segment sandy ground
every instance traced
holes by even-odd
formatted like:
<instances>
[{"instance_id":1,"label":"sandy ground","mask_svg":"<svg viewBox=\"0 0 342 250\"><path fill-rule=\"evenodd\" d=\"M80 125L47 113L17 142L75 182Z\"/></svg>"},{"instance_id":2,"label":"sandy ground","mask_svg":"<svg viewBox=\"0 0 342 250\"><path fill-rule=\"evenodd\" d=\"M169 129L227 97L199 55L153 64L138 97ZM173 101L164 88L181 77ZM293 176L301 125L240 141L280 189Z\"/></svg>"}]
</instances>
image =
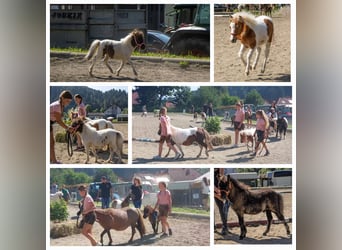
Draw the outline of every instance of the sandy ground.
<instances>
[{"instance_id":1,"label":"sandy ground","mask_svg":"<svg viewBox=\"0 0 342 250\"><path fill-rule=\"evenodd\" d=\"M202 65L194 63L190 63L188 67L182 68L178 62L153 62L148 60L136 59L132 60L138 73L138 79L135 78L130 65L125 65L120 73L119 78L115 74L110 74L109 69L99 59L96 63L93 70L94 77L89 77L88 72L88 68L92 63L83 59L84 55L78 54L52 53L50 57L50 82L107 82L124 81L128 82L132 81L139 82L210 82L210 65ZM119 67L120 63L119 61L111 60L109 62L114 71Z\"/></svg>"},{"instance_id":2,"label":"sandy ground","mask_svg":"<svg viewBox=\"0 0 342 250\"><path fill-rule=\"evenodd\" d=\"M143 245L160 246L209 246L210 242L209 231L210 226L209 219L202 219L187 217L183 217L170 216L168 220L171 228L173 229L173 234L172 236L160 239L161 226L159 226L159 233L155 236L151 226L147 219L145 220L146 234L141 241L138 231L135 235L132 243L127 244L131 234L131 229L129 228L123 231L119 231L111 230L111 233L113 241L112 245L130 245L139 246ZM89 246L90 244L88 240L81 234L76 234L70 236L54 239L50 239L50 246ZM78 207L74 205L68 205L68 211L70 216L69 221L77 222L75 217L78 210ZM100 240L100 235L103 230L99 223L95 223L93 229L93 234L96 239ZM106 246L108 243L108 238L106 234L103 239Z\"/></svg>"},{"instance_id":3,"label":"sandy ground","mask_svg":"<svg viewBox=\"0 0 342 250\"><path fill-rule=\"evenodd\" d=\"M56 159L64 164L84 164L86 160L86 153L84 152L74 151L72 156L70 157L69 157L67 149L67 144L65 143L56 143L55 146ZM126 123L114 123L114 128L120 131L124 134L124 140L127 140L128 136L128 124ZM128 160L128 144L124 142L123 147L123 153L122 162L127 164ZM107 152L99 152L98 155L98 162L100 163L104 163L104 161L108 159L109 155L109 152L105 151ZM90 164L95 163L95 159L91 152L90 154L90 158L89 162ZM59 126L55 126L54 132L58 131ZM75 149L77 145L75 144L72 149ZM118 160L117 159L115 155L114 157L114 161Z\"/></svg>"},{"instance_id":4,"label":"sandy ground","mask_svg":"<svg viewBox=\"0 0 342 250\"><path fill-rule=\"evenodd\" d=\"M291 18L290 8L284 8L278 12L275 12L273 16L274 28L274 39L272 43L268 62L264 73L260 73L262 63L261 63L264 58L264 47L263 45L259 61L256 71L251 71L249 76L245 76L245 67L238 57L238 53L241 44L239 40L235 43L231 43L229 39L230 33L228 17L215 16L214 21L215 36L214 55L214 80L217 82L242 82L246 81L277 82L289 82L291 79L291 45L290 41L291 31L290 17ZM254 62L255 53L251 61Z\"/></svg>"},{"instance_id":5,"label":"sandy ground","mask_svg":"<svg viewBox=\"0 0 342 250\"><path fill-rule=\"evenodd\" d=\"M287 236L285 228L283 224L272 224L269 232L267 236L263 236L262 234L266 228L266 225L251 226L247 226L247 235L243 240L239 240L240 231L240 227L235 227L229 228L231 234L223 236L219 233L214 233L214 244L292 244L292 239ZM284 215L286 219L292 218L292 193L288 190L283 190L276 190L279 192L283 192L284 204ZM266 213L261 213L256 215L244 215L245 221L266 220ZM238 218L233 210L230 207L228 217L228 222L238 222ZM216 223L221 223L219 212L217 207L215 203L214 218ZM291 233L292 231L292 223L288 223ZM273 219L278 219L273 213ZM218 229L218 232L221 232L221 229Z\"/></svg>"},{"instance_id":6,"label":"sandy ground","mask_svg":"<svg viewBox=\"0 0 342 250\"><path fill-rule=\"evenodd\" d=\"M171 150L169 157L158 160L152 160L153 156L157 155L158 151L158 143L135 141L132 142L132 158L133 164L162 164L166 163L175 164L216 164L235 163L258 164L292 164L292 133L288 132L285 140L276 139L274 134L271 136L267 145L271 153L268 157L262 154L252 158L249 154L252 152L247 151L247 147L241 143L239 148L232 148L232 144L228 145L216 146L213 150L209 152L209 158L205 157L204 149L200 158L196 158L197 154L199 153L200 149L197 145L185 146L182 147L185 154L183 159L173 160L174 154ZM149 112L148 117L141 117L139 113L134 113L132 118L133 138L141 138L160 139L157 134L159 123L159 119ZM190 114L173 113L169 113L172 125L183 128L186 128L190 126L199 127L201 126L202 122L195 122ZM221 122L221 133L231 135L234 142L234 132L230 122ZM167 146L164 144L163 156L167 151Z\"/></svg>"}]
</instances>

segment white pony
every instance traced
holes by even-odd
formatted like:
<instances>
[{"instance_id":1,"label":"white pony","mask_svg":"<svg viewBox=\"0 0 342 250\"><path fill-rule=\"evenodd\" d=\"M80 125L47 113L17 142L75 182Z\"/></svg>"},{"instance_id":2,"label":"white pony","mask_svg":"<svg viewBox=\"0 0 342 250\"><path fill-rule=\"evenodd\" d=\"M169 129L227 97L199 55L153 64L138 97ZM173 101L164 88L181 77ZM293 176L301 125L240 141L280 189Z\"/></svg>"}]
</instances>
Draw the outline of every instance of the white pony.
<instances>
[{"instance_id":1,"label":"white pony","mask_svg":"<svg viewBox=\"0 0 342 250\"><path fill-rule=\"evenodd\" d=\"M112 122L105 119L96 119L92 120L88 119L90 120L86 120L87 123L93 127L97 129L95 130L101 130L107 128L113 128L114 130L114 126Z\"/></svg>"},{"instance_id":2,"label":"white pony","mask_svg":"<svg viewBox=\"0 0 342 250\"><path fill-rule=\"evenodd\" d=\"M97 58L101 58L112 74L114 72L108 63L109 58L121 60L121 63L119 67L116 71L116 76L118 76L125 63L129 63L131 65L134 75L136 76L138 75L130 58L132 53L134 49L138 47L145 50L144 37L144 33L141 31L135 29L129 34L124 38L119 41L106 39L104 40L94 40L91 45L89 51L85 57L88 61L93 57L92 63L88 70L90 76L93 76L92 72ZM94 57L94 55L97 50L97 53Z\"/></svg>"},{"instance_id":3,"label":"white pony","mask_svg":"<svg viewBox=\"0 0 342 250\"><path fill-rule=\"evenodd\" d=\"M190 128L184 128L186 129L176 127L171 125L171 133L172 143L176 144L177 146L181 152L181 158L185 157L184 156L184 153L181 146L183 145L188 146L193 144L193 142L197 142L200 148L200 151L196 158L200 158L203 148L204 147L206 151L206 156L209 157L208 150L212 150L213 148L211 143L211 139L209 133L203 128L196 127ZM165 156L166 158L169 154L170 150L170 147L168 152Z\"/></svg>"},{"instance_id":4,"label":"white pony","mask_svg":"<svg viewBox=\"0 0 342 250\"><path fill-rule=\"evenodd\" d=\"M56 193L52 194L50 194L50 202L54 201L58 201L58 200L62 199L63 195L62 191L57 191Z\"/></svg>"},{"instance_id":5,"label":"white pony","mask_svg":"<svg viewBox=\"0 0 342 250\"><path fill-rule=\"evenodd\" d=\"M245 66L245 73L248 77L250 69L255 70L258 62L261 50L261 46L265 44L265 56L262 67L261 74L265 72L266 63L268 59L270 50L271 43L273 38L273 30L274 32L273 22L271 18L267 16L262 16L256 17L250 13L242 12L238 12L233 15L230 19L230 30L231 28L230 40L233 44L237 40L241 40L241 46L238 55L241 60ZM256 55L255 60L252 66L250 62L253 54L256 49ZM249 49L246 60L242 57L247 48Z\"/></svg>"}]
</instances>

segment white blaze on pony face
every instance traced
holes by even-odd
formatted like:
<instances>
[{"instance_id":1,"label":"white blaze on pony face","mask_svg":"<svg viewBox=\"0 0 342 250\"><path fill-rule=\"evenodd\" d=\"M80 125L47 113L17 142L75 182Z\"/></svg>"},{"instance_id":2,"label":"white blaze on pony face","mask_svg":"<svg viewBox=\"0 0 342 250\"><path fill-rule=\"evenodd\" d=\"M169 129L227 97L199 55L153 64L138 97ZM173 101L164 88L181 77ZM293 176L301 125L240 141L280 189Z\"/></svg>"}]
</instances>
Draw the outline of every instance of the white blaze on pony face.
<instances>
[{"instance_id":1,"label":"white blaze on pony face","mask_svg":"<svg viewBox=\"0 0 342 250\"><path fill-rule=\"evenodd\" d=\"M235 43L237 39L236 38L234 34L236 34L236 24L233 20L232 18L230 21L230 32L231 30L230 35L230 41L233 43Z\"/></svg>"}]
</instances>

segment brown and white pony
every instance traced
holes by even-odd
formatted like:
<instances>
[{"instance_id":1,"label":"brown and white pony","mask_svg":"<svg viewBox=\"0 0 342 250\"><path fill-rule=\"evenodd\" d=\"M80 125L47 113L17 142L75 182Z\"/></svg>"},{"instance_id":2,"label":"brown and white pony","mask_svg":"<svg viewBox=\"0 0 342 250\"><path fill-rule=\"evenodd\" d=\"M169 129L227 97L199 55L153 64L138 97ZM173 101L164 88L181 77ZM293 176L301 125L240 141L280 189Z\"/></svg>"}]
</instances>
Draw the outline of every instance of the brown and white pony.
<instances>
[{"instance_id":1,"label":"brown and white pony","mask_svg":"<svg viewBox=\"0 0 342 250\"><path fill-rule=\"evenodd\" d=\"M241 60L245 66L245 73L247 77L251 69L255 70L258 62L261 50L261 46L265 44L265 56L261 70L261 74L265 72L266 64L269 56L270 48L273 37L274 28L272 19L267 16L260 16L256 17L250 13L242 12L238 12L233 15L230 19L230 41L234 44L237 40L241 40L241 46L238 55ZM255 50L256 54L255 60L252 66L250 60ZM243 58L244 52L248 49L246 60Z\"/></svg>"},{"instance_id":2,"label":"brown and white pony","mask_svg":"<svg viewBox=\"0 0 342 250\"><path fill-rule=\"evenodd\" d=\"M89 75L93 76L92 72L97 58L101 58L112 74L114 72L108 63L109 58L114 59L121 60L121 63L119 67L116 71L116 76L118 76L125 63L129 63L131 65L134 75L136 76L138 75L130 58L133 51L138 47L145 50L144 38L144 34L142 31L135 29L125 37L119 41L106 39L104 40L94 40L91 45L89 50L85 58L89 60L93 58L91 66L89 68ZM97 51L97 53L94 57L94 55Z\"/></svg>"},{"instance_id":3,"label":"brown and white pony","mask_svg":"<svg viewBox=\"0 0 342 250\"><path fill-rule=\"evenodd\" d=\"M185 157L181 145L187 146L191 145L195 142L197 142L200 148L200 151L196 158L198 158L201 156L203 148L204 147L206 151L206 156L209 157L208 150L212 150L213 148L211 141L210 135L209 134L205 129L200 127L186 128L185 129L176 127L175 126L171 126L171 130L172 132L171 136L172 140L172 143L176 144L179 149L181 153L181 158ZM170 152L170 148L168 152L165 156L166 158L169 154Z\"/></svg>"}]
</instances>

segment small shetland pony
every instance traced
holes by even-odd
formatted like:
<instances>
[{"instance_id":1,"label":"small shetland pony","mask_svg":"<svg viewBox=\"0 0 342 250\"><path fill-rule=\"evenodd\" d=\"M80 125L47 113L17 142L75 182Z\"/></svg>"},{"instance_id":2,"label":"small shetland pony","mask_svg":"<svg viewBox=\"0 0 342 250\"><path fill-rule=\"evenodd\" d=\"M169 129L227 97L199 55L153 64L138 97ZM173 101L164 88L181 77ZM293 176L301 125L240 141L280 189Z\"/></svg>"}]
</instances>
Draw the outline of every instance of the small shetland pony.
<instances>
[{"instance_id":1,"label":"small shetland pony","mask_svg":"<svg viewBox=\"0 0 342 250\"><path fill-rule=\"evenodd\" d=\"M130 194L122 201L118 199L114 199L112 203L111 202L111 207L114 208L122 208L127 207L129 206L130 198L131 200L131 196Z\"/></svg>"},{"instance_id":2,"label":"small shetland pony","mask_svg":"<svg viewBox=\"0 0 342 250\"><path fill-rule=\"evenodd\" d=\"M230 27L231 31L230 40L234 44L237 40L241 40L241 46L238 55L241 60L245 66L245 73L247 77L251 69L255 70L258 62L261 50L261 46L265 44L265 58L262 66L261 73L265 73L266 63L269 56L270 48L273 37L274 28L272 19L267 16L263 16L255 17L254 15L244 12L238 12L233 15L230 19ZM250 62L253 54L256 49L256 55L255 60L252 67ZM247 60L243 59L243 55L246 49L249 49L247 56Z\"/></svg>"},{"instance_id":3,"label":"small shetland pony","mask_svg":"<svg viewBox=\"0 0 342 250\"><path fill-rule=\"evenodd\" d=\"M242 130L239 132L240 136L240 142L243 143L245 142L247 147L247 150L250 151L250 150L253 151L254 145L254 134L256 129L254 128L251 128Z\"/></svg>"},{"instance_id":4,"label":"small shetland pony","mask_svg":"<svg viewBox=\"0 0 342 250\"><path fill-rule=\"evenodd\" d=\"M110 128L114 129L114 126L112 122L105 119L95 119L93 120L87 120L86 122L97 130L101 130L103 129Z\"/></svg>"},{"instance_id":5,"label":"small shetland pony","mask_svg":"<svg viewBox=\"0 0 342 250\"><path fill-rule=\"evenodd\" d=\"M208 150L212 150L213 148L211 141L210 135L209 134L205 129L200 127L188 128L183 129L177 127L171 126L171 137L173 142L179 149L181 153L181 158L185 157L181 145L187 146L191 145L195 142L197 142L200 148L200 151L196 158L198 158L201 156L203 148L204 147L206 151L206 156L209 157ZM169 154L171 149L169 147L169 150L165 157L168 157Z\"/></svg>"},{"instance_id":6,"label":"small shetland pony","mask_svg":"<svg viewBox=\"0 0 342 250\"><path fill-rule=\"evenodd\" d=\"M158 211L155 211L152 207L151 205L147 205L144 207L143 214L143 218L146 219L148 217L152 227L154 234L157 234L158 232L158 228L160 220Z\"/></svg>"},{"instance_id":7,"label":"small shetland pony","mask_svg":"<svg viewBox=\"0 0 342 250\"><path fill-rule=\"evenodd\" d=\"M282 136L285 140L286 139L286 135L288 126L288 119L287 121L286 117L280 117L279 119L278 117L277 123L276 138L278 138L278 132L279 134L280 139L282 139Z\"/></svg>"},{"instance_id":8,"label":"small shetland pony","mask_svg":"<svg viewBox=\"0 0 342 250\"><path fill-rule=\"evenodd\" d=\"M101 239L100 241L103 246L103 237L106 232L109 239L109 245L111 245L112 241L110 230L113 229L118 231L122 231L131 226L132 232L131 237L128 242L132 242L135 233L137 228L142 239L146 231L143 218L141 213L139 209L135 208L125 207L126 208L116 209L111 208L103 209L94 209L96 215L97 221L104 229L101 235Z\"/></svg>"},{"instance_id":9,"label":"small shetland pony","mask_svg":"<svg viewBox=\"0 0 342 250\"><path fill-rule=\"evenodd\" d=\"M254 190L250 190L248 186L234 179L227 175L226 180L228 184L227 187L228 199L232 202L231 207L235 212L238 217L241 232L240 235L240 240L246 237L247 230L245 225L244 218L244 214L257 214L261 212L266 212L267 220L267 225L266 229L263 234L265 237L269 231L272 221L272 213L276 214L279 220L283 222L288 236L291 235L289 227L285 219L283 209L284 211L284 204L282 195L278 193L271 189L263 189L255 191Z\"/></svg>"},{"instance_id":10,"label":"small shetland pony","mask_svg":"<svg viewBox=\"0 0 342 250\"><path fill-rule=\"evenodd\" d=\"M110 71L112 73L114 72L108 63L109 58L114 59L121 60L121 63L119 67L116 71L116 76L118 76L125 63L129 63L131 65L134 75L136 76L138 75L130 58L133 51L138 47L145 50L144 37L144 33L141 31L135 29L129 34L124 38L119 41L111 40L107 39L103 40L95 40L93 41L87 54L84 59L91 60L89 59L93 58L92 63L88 70L90 76L93 76L92 72L97 58L101 58ZM94 56L96 52L98 53Z\"/></svg>"},{"instance_id":11,"label":"small shetland pony","mask_svg":"<svg viewBox=\"0 0 342 250\"><path fill-rule=\"evenodd\" d=\"M119 131L109 128L97 131L96 129L92 127L87 123L85 123L81 120L77 120L71 125L75 129L75 133L79 133L83 143L87 157L85 163L89 163L89 154L91 149L95 158L95 162L97 162L98 157L96 153L96 149L101 149L108 145L110 153L108 160L107 158L106 162L109 163L112 159L115 151L119 158L117 162L121 163L121 158L123 153L122 150L124 141L123 134Z\"/></svg>"}]
</instances>

